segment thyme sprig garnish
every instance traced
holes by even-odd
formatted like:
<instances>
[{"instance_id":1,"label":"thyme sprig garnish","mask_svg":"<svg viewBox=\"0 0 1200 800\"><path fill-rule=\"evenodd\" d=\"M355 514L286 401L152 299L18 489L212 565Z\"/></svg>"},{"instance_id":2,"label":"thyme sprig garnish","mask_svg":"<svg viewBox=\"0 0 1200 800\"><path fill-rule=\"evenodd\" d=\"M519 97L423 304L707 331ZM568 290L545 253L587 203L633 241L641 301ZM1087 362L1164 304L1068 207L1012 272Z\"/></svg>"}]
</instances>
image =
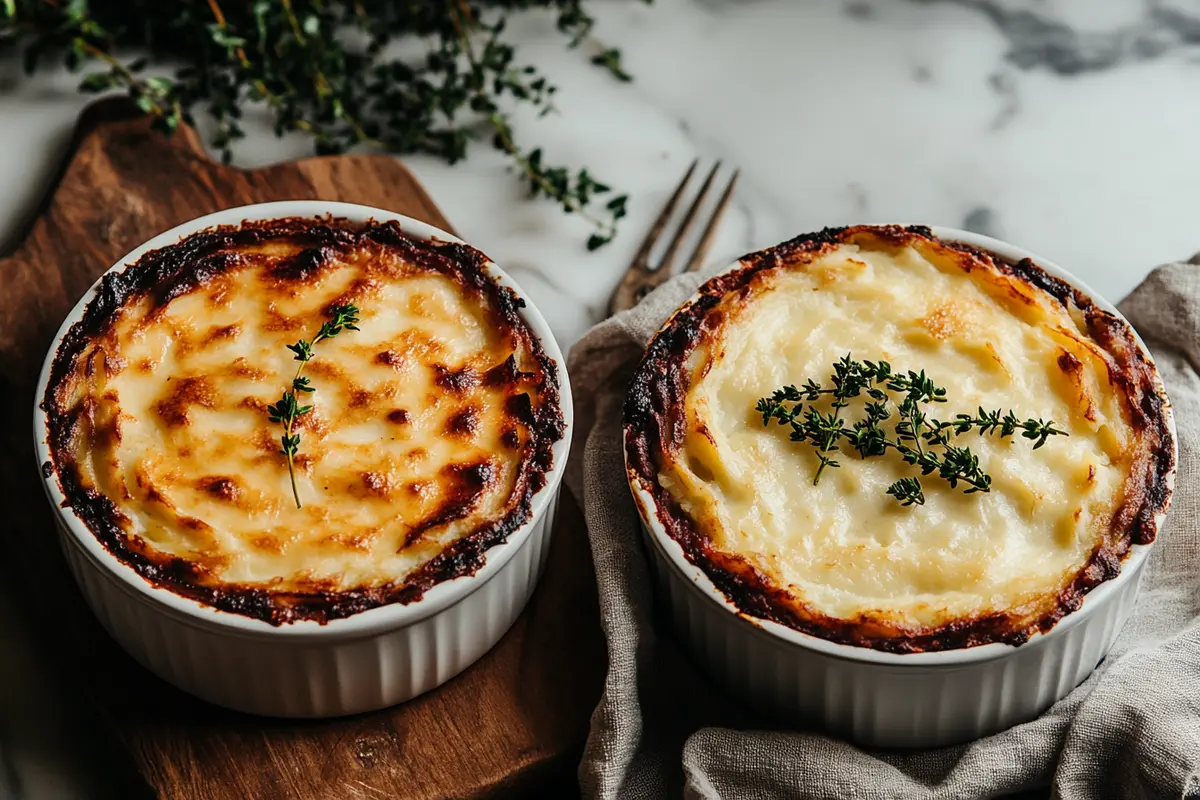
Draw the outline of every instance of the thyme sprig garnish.
<instances>
[{"instance_id":1,"label":"thyme sprig garnish","mask_svg":"<svg viewBox=\"0 0 1200 800\"><path fill-rule=\"evenodd\" d=\"M857 361L848 354L834 364L828 387L809 379L802 386L788 385L759 400L756 409L766 427L772 422L791 427L791 441L811 443L819 462L812 484L817 485L825 468L842 466L831 454L839 451L843 440L863 458L884 456L889 449L897 452L905 463L918 468L923 476L935 475L956 489L962 482L965 494L990 491L991 478L980 466L977 456L967 447L954 444L951 438L971 432L1008 438L1020 431L1022 437L1034 441L1033 450L1042 447L1051 436L1068 435L1051 421L1018 418L1013 411L987 410L980 405L975 415L961 414L946 422L927 415L923 405L947 402L947 391L921 371L894 372L888 362ZM888 486L887 493L906 506L924 504L925 499L919 478L905 477ZM863 416L847 427L843 419L843 410L864 394ZM830 412L823 412L815 406L825 394L832 398ZM883 423L892 420L890 435Z\"/></svg>"},{"instance_id":2,"label":"thyme sprig garnish","mask_svg":"<svg viewBox=\"0 0 1200 800\"><path fill-rule=\"evenodd\" d=\"M285 456L287 461L291 486L297 509L302 507L295 479L295 459L301 439L295 428L296 421L313 410L313 405L301 405L297 393L315 393L309 378L302 375L304 368L315 356L314 348L320 342L337 336L344 330L358 331L359 309L351 304L331 306L326 312L327 320L323 322L317 334L310 340L302 339L286 346L294 355L294 360L300 362L293 377L290 388L285 390L280 400L267 409L271 423L282 423L285 431L281 437L281 454Z\"/></svg>"}]
</instances>

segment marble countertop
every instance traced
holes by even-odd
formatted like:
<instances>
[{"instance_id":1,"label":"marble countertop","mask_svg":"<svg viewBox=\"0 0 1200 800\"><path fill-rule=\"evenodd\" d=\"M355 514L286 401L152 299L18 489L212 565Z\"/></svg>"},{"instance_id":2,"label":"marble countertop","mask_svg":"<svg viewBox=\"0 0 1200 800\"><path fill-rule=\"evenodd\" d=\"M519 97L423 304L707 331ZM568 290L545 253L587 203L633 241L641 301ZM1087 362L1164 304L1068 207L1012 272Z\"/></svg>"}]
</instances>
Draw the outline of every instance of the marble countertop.
<instances>
[{"instance_id":1,"label":"marble countertop","mask_svg":"<svg viewBox=\"0 0 1200 800\"><path fill-rule=\"evenodd\" d=\"M1200 127L1200 3L1195 0L799 0L660 0L649 6L630 0L593 0L595 34L577 50L566 50L548 15L519 15L508 26L521 58L540 64L559 86L558 114L539 120L518 116L517 134L560 164L588 167L598 178L631 195L629 216L617 241L596 253L585 252L586 226L545 201L528 201L502 156L483 143L454 168L422 156L405 159L464 238L485 251L520 281L546 315L564 349L603 316L609 294L651 220L693 158L741 169L740 184L710 257L720 262L823 226L859 222L916 222L965 228L1005 239L1061 264L1111 301L1120 300L1155 264L1200 251L1200 166L1195 136ZM16 603L0 599L0 798L105 797L105 749L75 718L75 696L40 659ZM13 58L0 61L0 246L8 250L20 222L45 191L64 155L76 116L88 100L74 92L77 77L52 73L25 80ZM236 151L235 164L253 166L310 155L310 144L299 136L277 141L263 122ZM619 46L635 82L623 85L587 62L606 46Z\"/></svg>"}]
</instances>

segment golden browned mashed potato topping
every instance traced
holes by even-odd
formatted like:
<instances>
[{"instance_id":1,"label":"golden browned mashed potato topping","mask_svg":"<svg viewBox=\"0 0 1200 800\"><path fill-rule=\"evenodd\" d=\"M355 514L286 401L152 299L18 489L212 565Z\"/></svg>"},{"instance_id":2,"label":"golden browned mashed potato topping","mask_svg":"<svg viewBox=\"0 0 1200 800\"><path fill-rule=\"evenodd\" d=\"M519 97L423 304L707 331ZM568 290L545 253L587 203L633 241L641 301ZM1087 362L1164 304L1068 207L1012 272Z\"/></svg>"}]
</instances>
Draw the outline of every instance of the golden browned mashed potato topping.
<instances>
[{"instance_id":1,"label":"golden browned mashed potato topping","mask_svg":"<svg viewBox=\"0 0 1200 800\"><path fill-rule=\"evenodd\" d=\"M489 276L486 257L467 246L410 239L395 223L356 225L344 221L288 219L206 231L151 254L105 279L105 286L59 348L46 398L54 465L69 501L105 546L154 582L223 609L276 622L339 617L385 603L416 600L433 584L480 568L484 552L529 519L531 499L551 465L551 447L563 434L556 367L520 315L521 300ZM295 475L302 508L293 501L286 458L280 453L282 426L268 420L268 409L291 384L297 365L286 345L313 337L331 306L357 305L360 328L320 342L304 372L315 391L298 397L313 410L298 417Z\"/></svg>"}]
</instances>

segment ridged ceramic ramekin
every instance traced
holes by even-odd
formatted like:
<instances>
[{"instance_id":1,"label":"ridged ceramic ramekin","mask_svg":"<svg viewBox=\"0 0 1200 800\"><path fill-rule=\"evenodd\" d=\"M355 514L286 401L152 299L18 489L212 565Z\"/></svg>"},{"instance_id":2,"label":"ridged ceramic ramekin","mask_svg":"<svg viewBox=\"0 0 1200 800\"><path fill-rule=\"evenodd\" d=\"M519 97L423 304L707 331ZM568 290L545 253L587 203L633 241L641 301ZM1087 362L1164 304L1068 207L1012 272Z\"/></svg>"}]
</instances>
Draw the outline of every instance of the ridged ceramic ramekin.
<instances>
[{"instance_id":1,"label":"ridged ceramic ramekin","mask_svg":"<svg viewBox=\"0 0 1200 800\"><path fill-rule=\"evenodd\" d=\"M627 468L660 601L665 605L675 634L703 670L767 715L806 726L816 726L870 747L924 747L948 745L980 738L1034 718L1081 683L1106 655L1133 609L1151 544L1131 546L1118 575L1085 594L1082 606L1047 631L1018 646L997 643L949 651L897 654L832 642L768 621L746 616L730 603L700 568L690 562L656 516L654 498L633 472ZM1018 248L990 238L954 229L932 228L934 235L945 241L961 243L1012 262L1026 258L1090 296L1100 308L1124 320L1118 311L1062 268ZM1177 435L1168 406L1167 420L1173 443ZM1148 361L1151 356L1135 332L1135 339ZM1175 473L1173 467L1166 484L1173 487ZM1163 513L1154 522L1161 529Z\"/></svg>"},{"instance_id":2,"label":"ridged ceramic ramekin","mask_svg":"<svg viewBox=\"0 0 1200 800\"><path fill-rule=\"evenodd\" d=\"M215 609L153 585L109 552L69 507L54 475L45 476L44 487L55 514L59 539L73 574L95 616L119 644L140 663L165 680L209 702L245 712L282 717L324 717L352 714L394 705L437 687L467 668L497 643L527 604L546 560L572 429L572 403L564 359L544 318L515 282L491 262L487 272L526 301L521 315L557 367L565 426L563 438L553 446L553 466L542 489L533 497L531 519L486 553L486 563L477 573L436 584L417 602L382 606L322 624L308 620L279 626ZM356 221L396 221L407 234L420 238L459 242L458 238L425 223L384 210L345 203L298 201L261 204L230 209L196 219L159 235L119 260L112 270L135 262L146 252L176 243L183 237L213 226L288 217L338 217ZM50 347L36 393L37 402L44 396L51 363L64 334L81 316L99 286L99 280L68 315ZM34 406L34 437L38 467L49 460L46 413Z\"/></svg>"}]
</instances>

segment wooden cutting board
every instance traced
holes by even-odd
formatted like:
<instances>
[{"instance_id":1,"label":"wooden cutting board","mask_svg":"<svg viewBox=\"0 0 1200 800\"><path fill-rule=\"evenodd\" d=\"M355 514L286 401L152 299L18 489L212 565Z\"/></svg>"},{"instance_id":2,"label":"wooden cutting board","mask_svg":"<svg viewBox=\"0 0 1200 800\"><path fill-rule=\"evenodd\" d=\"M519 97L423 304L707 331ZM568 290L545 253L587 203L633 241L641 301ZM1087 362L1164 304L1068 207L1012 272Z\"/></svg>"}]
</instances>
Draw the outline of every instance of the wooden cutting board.
<instances>
[{"instance_id":1,"label":"wooden cutting board","mask_svg":"<svg viewBox=\"0 0 1200 800\"><path fill-rule=\"evenodd\" d=\"M193 130L181 128L170 140L158 133L124 100L95 103L82 114L65 167L14 252L0 259L0 409L8 423L0 428L0 508L0 575L33 629L44 632L43 657L53 656L59 680L82 684L106 730L130 757L142 781L159 797L216 800L254 798L452 798L576 794L575 767L603 681L604 658L593 572L579 508L564 491L546 573L528 608L501 642L473 667L436 691L390 710L332 721L297 722L256 718L208 706L158 680L118 649L93 618L72 583L59 549L34 463L29 424L37 375L46 349L61 320L94 279L116 259L156 233L203 214L248 203L290 199L324 199L362 203L410 215L451 231L448 221L401 162L382 154L320 157L247 171L213 163Z\"/></svg>"}]
</instances>

